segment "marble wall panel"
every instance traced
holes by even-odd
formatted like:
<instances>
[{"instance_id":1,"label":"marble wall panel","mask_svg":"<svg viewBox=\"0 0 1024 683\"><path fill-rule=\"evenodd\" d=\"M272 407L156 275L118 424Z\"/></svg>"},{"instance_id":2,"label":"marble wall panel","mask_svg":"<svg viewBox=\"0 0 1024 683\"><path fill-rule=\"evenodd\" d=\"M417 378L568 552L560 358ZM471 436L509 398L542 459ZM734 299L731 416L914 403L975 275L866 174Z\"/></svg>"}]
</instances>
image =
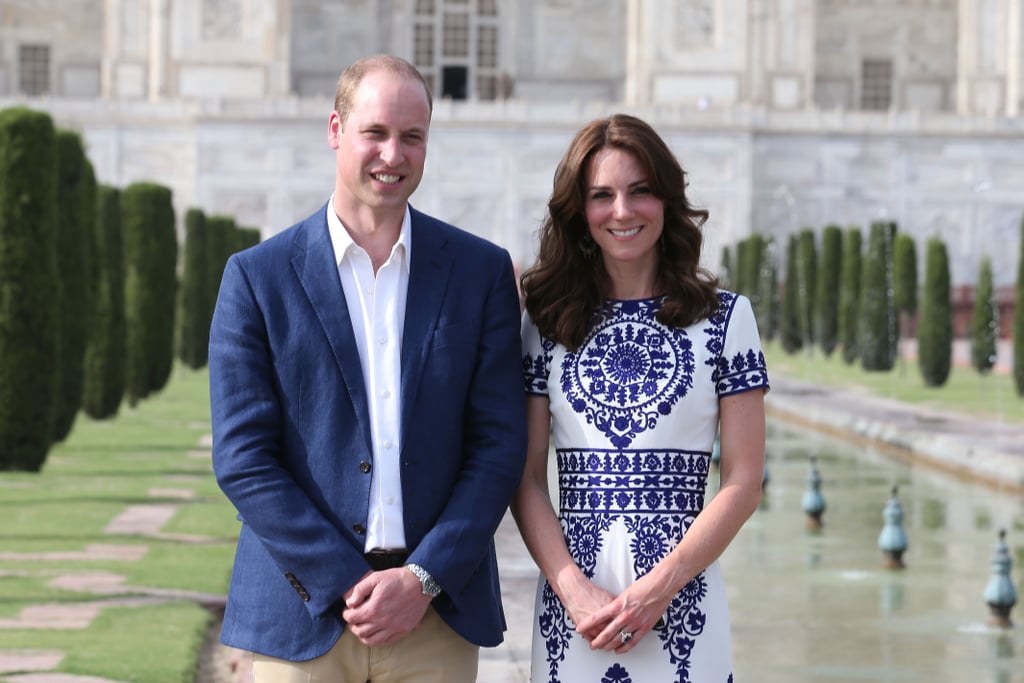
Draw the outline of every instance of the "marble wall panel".
<instances>
[{"instance_id":1,"label":"marble wall panel","mask_svg":"<svg viewBox=\"0 0 1024 683\"><path fill-rule=\"evenodd\" d=\"M147 82L147 73L145 64L135 63L120 63L115 66L113 76L115 83L113 90L118 97L126 99L142 98L146 96Z\"/></svg>"},{"instance_id":2,"label":"marble wall panel","mask_svg":"<svg viewBox=\"0 0 1024 683\"><path fill-rule=\"evenodd\" d=\"M226 184L213 185L209 183L202 191L209 214L221 214L232 216L239 227L254 227L261 228L270 223L269 205L271 192L269 188L238 187Z\"/></svg>"},{"instance_id":3,"label":"marble wall panel","mask_svg":"<svg viewBox=\"0 0 1024 683\"><path fill-rule=\"evenodd\" d=\"M709 106L727 106L737 103L739 96L739 79L732 75L696 75L672 73L661 73L652 76L654 101L667 104L686 104L705 108Z\"/></svg>"},{"instance_id":4,"label":"marble wall panel","mask_svg":"<svg viewBox=\"0 0 1024 683\"><path fill-rule=\"evenodd\" d=\"M182 97L235 98L252 98L263 97L266 93L267 83L264 68L257 66L198 66L182 65L179 71L179 92Z\"/></svg>"},{"instance_id":5,"label":"marble wall panel","mask_svg":"<svg viewBox=\"0 0 1024 683\"><path fill-rule=\"evenodd\" d=\"M100 71L98 66L82 65L84 66L67 66L61 69L61 82L60 91L63 96L76 98L97 98L100 94Z\"/></svg>"}]
</instances>

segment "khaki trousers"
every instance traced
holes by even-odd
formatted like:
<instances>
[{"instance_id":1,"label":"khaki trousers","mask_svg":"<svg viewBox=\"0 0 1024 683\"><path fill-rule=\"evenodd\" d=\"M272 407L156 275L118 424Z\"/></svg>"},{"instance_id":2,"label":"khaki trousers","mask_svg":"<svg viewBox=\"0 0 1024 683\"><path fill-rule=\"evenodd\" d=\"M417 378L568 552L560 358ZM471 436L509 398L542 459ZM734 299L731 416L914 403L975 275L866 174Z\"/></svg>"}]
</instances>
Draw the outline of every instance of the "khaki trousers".
<instances>
[{"instance_id":1,"label":"khaki trousers","mask_svg":"<svg viewBox=\"0 0 1024 683\"><path fill-rule=\"evenodd\" d=\"M257 654L253 654L252 683L476 683L479 648L456 634L437 614L432 608L428 608L420 625L396 644L382 647L367 647L346 629L332 649L319 658L302 662L291 662Z\"/></svg>"}]
</instances>

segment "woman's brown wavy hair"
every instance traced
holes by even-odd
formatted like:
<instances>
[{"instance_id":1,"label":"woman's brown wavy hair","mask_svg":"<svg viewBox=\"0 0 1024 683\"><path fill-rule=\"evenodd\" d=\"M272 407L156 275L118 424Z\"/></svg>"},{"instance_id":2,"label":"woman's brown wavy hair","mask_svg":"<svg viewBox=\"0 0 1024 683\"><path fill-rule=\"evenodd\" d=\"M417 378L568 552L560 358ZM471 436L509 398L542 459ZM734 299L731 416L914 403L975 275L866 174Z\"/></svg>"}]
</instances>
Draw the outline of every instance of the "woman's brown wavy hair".
<instances>
[{"instance_id":1,"label":"woman's brown wavy hair","mask_svg":"<svg viewBox=\"0 0 1024 683\"><path fill-rule=\"evenodd\" d=\"M711 315L717 308L717 278L699 266L702 244L702 227L708 217L708 211L691 206L686 196L686 174L666 143L646 122L629 115L617 114L590 123L578 132L556 170L546 219L539 231L538 259L521 276L526 310L542 335L575 351L583 344L594 314L610 293L610 282L598 249L590 237L584 210L586 176L590 161L599 150L610 147L631 153L646 171L651 191L664 202L664 228L660 243L656 292L667 297L656 317L664 324L683 328Z\"/></svg>"}]
</instances>

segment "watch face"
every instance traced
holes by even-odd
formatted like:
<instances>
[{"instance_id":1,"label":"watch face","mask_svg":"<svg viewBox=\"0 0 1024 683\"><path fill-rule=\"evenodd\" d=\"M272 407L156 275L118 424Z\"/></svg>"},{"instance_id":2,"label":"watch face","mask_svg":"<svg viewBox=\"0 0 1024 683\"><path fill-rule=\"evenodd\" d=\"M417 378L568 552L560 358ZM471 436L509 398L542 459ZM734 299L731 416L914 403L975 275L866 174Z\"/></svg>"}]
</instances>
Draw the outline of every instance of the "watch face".
<instances>
[{"instance_id":1,"label":"watch face","mask_svg":"<svg viewBox=\"0 0 1024 683\"><path fill-rule=\"evenodd\" d=\"M431 597L436 597L442 590L440 585L427 571L417 564L410 564L405 566L420 580L422 593Z\"/></svg>"}]
</instances>

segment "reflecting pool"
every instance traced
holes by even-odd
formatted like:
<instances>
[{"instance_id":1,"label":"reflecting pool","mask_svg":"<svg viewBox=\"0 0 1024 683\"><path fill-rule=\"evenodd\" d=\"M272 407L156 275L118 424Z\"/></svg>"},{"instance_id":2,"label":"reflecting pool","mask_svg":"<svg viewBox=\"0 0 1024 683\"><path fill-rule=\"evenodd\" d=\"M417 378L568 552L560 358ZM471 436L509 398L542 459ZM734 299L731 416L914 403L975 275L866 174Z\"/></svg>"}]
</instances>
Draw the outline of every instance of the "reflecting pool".
<instances>
[{"instance_id":1,"label":"reflecting pool","mask_svg":"<svg viewBox=\"0 0 1024 683\"><path fill-rule=\"evenodd\" d=\"M1024 500L974 484L855 445L772 421L769 425L767 464L769 477L762 506L748 522L721 559L731 604L736 681L755 683L840 683L865 681L951 683L1024 683L1024 523ZM1013 562L1012 575L1019 596L1011 616L1017 627L1003 630L988 626L989 612L982 596L991 574L991 561L1001 527L1005 528ZM883 511L895 484L904 513L903 524L909 544L903 556L905 570L889 570L878 546ZM821 531L809 530L801 502L810 475L810 456L816 457L826 507Z\"/></svg>"}]
</instances>

